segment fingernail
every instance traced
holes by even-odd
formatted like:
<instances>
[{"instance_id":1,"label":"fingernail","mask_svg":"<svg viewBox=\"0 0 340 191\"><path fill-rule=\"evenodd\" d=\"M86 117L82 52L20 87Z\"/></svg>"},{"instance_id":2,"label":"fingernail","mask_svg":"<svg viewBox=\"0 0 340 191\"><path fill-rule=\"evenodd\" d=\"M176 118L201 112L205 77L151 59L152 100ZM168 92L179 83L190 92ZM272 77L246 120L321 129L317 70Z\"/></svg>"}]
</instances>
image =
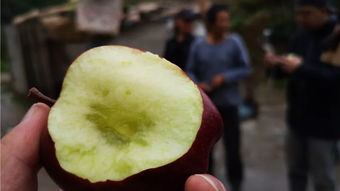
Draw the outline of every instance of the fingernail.
<instances>
[{"instance_id":1,"label":"fingernail","mask_svg":"<svg viewBox=\"0 0 340 191\"><path fill-rule=\"evenodd\" d=\"M215 191L226 191L226 190L223 184L215 179L214 179L208 175L197 174L194 176L198 176L202 178L213 187Z\"/></svg>"},{"instance_id":2,"label":"fingernail","mask_svg":"<svg viewBox=\"0 0 340 191\"><path fill-rule=\"evenodd\" d=\"M219 183L221 187L222 191L226 191L226 189L221 181L220 183L219 181Z\"/></svg>"},{"instance_id":3,"label":"fingernail","mask_svg":"<svg viewBox=\"0 0 340 191\"><path fill-rule=\"evenodd\" d=\"M39 103L35 103L37 104L33 104L23 118L21 122L22 123L29 121L35 114L39 109Z\"/></svg>"}]
</instances>

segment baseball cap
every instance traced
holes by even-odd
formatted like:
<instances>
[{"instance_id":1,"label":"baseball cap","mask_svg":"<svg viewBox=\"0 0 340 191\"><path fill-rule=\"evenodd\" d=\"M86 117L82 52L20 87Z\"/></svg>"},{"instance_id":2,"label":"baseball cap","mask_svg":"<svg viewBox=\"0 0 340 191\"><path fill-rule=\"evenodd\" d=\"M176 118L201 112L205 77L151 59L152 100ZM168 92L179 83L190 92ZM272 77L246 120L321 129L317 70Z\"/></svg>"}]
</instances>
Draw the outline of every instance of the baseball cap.
<instances>
[{"instance_id":1,"label":"baseball cap","mask_svg":"<svg viewBox=\"0 0 340 191\"><path fill-rule=\"evenodd\" d=\"M183 9L177 13L175 17L175 18L182 19L189 21L192 21L196 19L196 14L192 11L188 9Z\"/></svg>"},{"instance_id":2,"label":"baseball cap","mask_svg":"<svg viewBox=\"0 0 340 191\"><path fill-rule=\"evenodd\" d=\"M327 8L329 10L334 10L334 8L331 3L330 0L296 0L296 4L299 6L311 6L319 8Z\"/></svg>"}]
</instances>

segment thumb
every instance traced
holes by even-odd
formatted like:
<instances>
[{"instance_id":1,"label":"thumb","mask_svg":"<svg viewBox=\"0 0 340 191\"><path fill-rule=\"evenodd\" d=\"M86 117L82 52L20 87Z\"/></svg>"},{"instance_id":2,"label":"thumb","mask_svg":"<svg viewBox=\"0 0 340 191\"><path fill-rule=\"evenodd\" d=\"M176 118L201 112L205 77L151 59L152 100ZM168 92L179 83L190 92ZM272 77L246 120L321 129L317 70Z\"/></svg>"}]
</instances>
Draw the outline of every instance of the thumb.
<instances>
[{"instance_id":1,"label":"thumb","mask_svg":"<svg viewBox=\"0 0 340 191\"><path fill-rule=\"evenodd\" d=\"M197 175L190 176L186 182L185 187L185 191L226 191L226 190L223 184L216 178L210 175L206 174L195 174Z\"/></svg>"},{"instance_id":2,"label":"thumb","mask_svg":"<svg viewBox=\"0 0 340 191\"><path fill-rule=\"evenodd\" d=\"M37 178L36 174L39 167L39 145L40 135L43 129L46 128L48 115L50 108L43 104L39 103L33 105L27 113L21 123L13 129L1 139L1 190L7 191L14 190L23 190L32 191L37 189Z\"/></svg>"},{"instance_id":3,"label":"thumb","mask_svg":"<svg viewBox=\"0 0 340 191\"><path fill-rule=\"evenodd\" d=\"M46 128L48 115L50 109L46 104L38 103L33 105L25 115L22 121L14 128L1 140L1 144L7 153L3 153L15 157L20 161L26 163L26 165L30 165L34 166L37 165L38 159L39 147L40 135L43 129Z\"/></svg>"}]
</instances>

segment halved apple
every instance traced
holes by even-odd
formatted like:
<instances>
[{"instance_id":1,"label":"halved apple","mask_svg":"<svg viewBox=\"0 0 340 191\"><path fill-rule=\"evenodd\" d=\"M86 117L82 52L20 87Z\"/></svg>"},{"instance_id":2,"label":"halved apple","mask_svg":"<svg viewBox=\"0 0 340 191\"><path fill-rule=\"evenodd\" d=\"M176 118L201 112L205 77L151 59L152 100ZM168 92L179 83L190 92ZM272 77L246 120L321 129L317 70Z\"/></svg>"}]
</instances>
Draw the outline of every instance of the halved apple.
<instances>
[{"instance_id":1,"label":"halved apple","mask_svg":"<svg viewBox=\"0 0 340 191\"><path fill-rule=\"evenodd\" d=\"M64 80L62 92L50 112L48 122L48 128L42 136L42 162L47 171L60 187L66 191L73 190L148 191L172 191L183 190L185 181L190 175L207 171L209 150L222 134L222 120L217 110L209 99L190 79L180 68L164 59L148 52L121 46L104 46L89 50L76 59L70 67Z\"/></svg>"}]
</instances>

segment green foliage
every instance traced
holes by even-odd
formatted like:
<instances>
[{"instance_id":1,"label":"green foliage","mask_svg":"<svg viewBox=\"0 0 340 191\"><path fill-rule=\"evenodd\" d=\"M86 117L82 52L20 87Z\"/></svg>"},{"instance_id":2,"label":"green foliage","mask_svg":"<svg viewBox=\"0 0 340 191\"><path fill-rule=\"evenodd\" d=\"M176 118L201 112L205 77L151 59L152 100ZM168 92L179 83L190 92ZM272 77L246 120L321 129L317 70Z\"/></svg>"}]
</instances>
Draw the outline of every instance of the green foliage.
<instances>
[{"instance_id":1,"label":"green foliage","mask_svg":"<svg viewBox=\"0 0 340 191\"><path fill-rule=\"evenodd\" d=\"M278 0L274 1L270 0L234 0L232 6L232 11L233 15L232 26L236 31L242 31L246 24L250 22L256 16L261 15L265 15L269 19L263 19L267 28L272 28L276 43L286 42L289 37L293 32L296 29L294 21L294 0Z\"/></svg>"},{"instance_id":2,"label":"green foliage","mask_svg":"<svg viewBox=\"0 0 340 191\"><path fill-rule=\"evenodd\" d=\"M273 33L273 43L282 46L289 41L291 36L297 28L295 21L295 0L237 0L231 0L227 1L231 6L232 16L232 28L236 31L243 33L248 32L244 30L251 19L260 14L264 15L268 15L268 21L264 20L263 22L266 22L266 27L272 29ZM331 0L335 8L339 10L340 8L340 0ZM214 3L226 3L225 0L213 0Z\"/></svg>"},{"instance_id":3,"label":"green foliage","mask_svg":"<svg viewBox=\"0 0 340 191\"><path fill-rule=\"evenodd\" d=\"M4 72L8 72L9 68L8 64L5 60L1 59L0 61L1 69L1 73Z\"/></svg>"}]
</instances>

